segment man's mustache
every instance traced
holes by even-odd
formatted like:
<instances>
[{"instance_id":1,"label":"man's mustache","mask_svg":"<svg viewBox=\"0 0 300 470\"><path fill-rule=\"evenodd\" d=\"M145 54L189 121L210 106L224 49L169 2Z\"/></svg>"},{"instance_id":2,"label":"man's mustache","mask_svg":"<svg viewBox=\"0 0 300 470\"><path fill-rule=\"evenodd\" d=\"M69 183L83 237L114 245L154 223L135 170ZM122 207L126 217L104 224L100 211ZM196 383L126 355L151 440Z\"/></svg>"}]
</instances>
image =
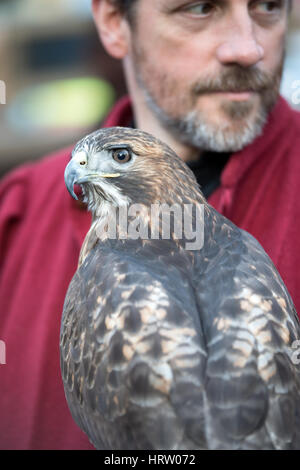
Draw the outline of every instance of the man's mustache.
<instances>
[{"instance_id":1,"label":"man's mustache","mask_svg":"<svg viewBox=\"0 0 300 470\"><path fill-rule=\"evenodd\" d=\"M231 66L231 67L222 71L218 77L204 79L197 82L193 88L193 94L200 95L205 93L220 92L246 92L250 91L255 92L261 92L275 88L274 87L281 76L281 69L276 71L276 73L269 74L258 69L257 67L252 69L239 66Z\"/></svg>"}]
</instances>

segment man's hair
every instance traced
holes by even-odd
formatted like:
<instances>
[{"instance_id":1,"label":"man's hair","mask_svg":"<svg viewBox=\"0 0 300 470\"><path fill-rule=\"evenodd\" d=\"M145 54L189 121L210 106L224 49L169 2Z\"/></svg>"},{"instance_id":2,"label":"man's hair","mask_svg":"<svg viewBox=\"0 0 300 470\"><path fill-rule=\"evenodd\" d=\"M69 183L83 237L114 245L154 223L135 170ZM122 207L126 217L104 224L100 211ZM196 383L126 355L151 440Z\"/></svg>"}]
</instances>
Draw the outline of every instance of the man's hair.
<instances>
[{"instance_id":1,"label":"man's hair","mask_svg":"<svg viewBox=\"0 0 300 470\"><path fill-rule=\"evenodd\" d=\"M115 4L121 13L127 18L130 23L132 23L134 16L134 7L138 0L109 0L114 4Z\"/></svg>"}]
</instances>

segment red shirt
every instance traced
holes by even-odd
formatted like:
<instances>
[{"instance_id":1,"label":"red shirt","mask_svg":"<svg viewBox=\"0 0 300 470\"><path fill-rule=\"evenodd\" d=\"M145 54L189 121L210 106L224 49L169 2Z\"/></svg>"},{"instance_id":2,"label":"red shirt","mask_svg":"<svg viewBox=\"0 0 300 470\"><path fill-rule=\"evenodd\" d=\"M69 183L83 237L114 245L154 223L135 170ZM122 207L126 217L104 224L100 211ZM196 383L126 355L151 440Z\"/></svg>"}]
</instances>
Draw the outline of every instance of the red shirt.
<instances>
[{"instance_id":1,"label":"red shirt","mask_svg":"<svg viewBox=\"0 0 300 470\"><path fill-rule=\"evenodd\" d=\"M25 165L5 177L0 186L0 243L1 249L0 272L0 339L6 343L6 364L0 364L0 449L92 449L87 438L73 421L65 400L59 364L59 334L62 309L67 288L76 269L81 244L90 225L91 217L69 195L64 184L64 169L70 157L70 148L35 163ZM299 195L300 177L300 114L290 108L281 97L269 118L262 136L245 149L231 156L222 173L220 186L210 197L208 202L239 226L247 230L256 237L273 260L287 286L296 306L300 312L300 199ZM116 106L105 123L106 127L117 125L129 125L132 115L129 99L124 97Z\"/></svg>"}]
</instances>

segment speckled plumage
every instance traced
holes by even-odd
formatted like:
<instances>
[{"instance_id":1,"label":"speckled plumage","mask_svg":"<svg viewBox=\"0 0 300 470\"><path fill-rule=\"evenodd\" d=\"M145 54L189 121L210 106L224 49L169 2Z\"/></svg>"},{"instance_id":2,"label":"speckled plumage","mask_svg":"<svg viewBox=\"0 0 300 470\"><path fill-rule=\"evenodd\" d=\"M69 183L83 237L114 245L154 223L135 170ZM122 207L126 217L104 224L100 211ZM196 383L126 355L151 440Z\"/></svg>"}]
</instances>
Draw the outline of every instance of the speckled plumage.
<instances>
[{"instance_id":1,"label":"speckled plumage","mask_svg":"<svg viewBox=\"0 0 300 470\"><path fill-rule=\"evenodd\" d=\"M73 417L98 449L300 449L300 366L292 362L293 342L300 338L299 322L291 299L274 265L256 240L215 211L205 200L191 171L168 147L145 133L133 129L111 128L98 131L79 142L72 153L74 162L79 151L87 153L87 166L99 171L102 159L106 161L104 171L117 171L115 162L110 168L108 144L130 146L134 156L133 162L118 169L120 176L112 178L99 177L83 184L85 199L93 213L93 223L82 247L78 268L67 292L62 319L60 345L62 374L66 396ZM137 202L147 207L152 203L205 204L204 219L204 247L196 252L184 249L184 240L127 240L99 238L96 227L102 213L109 214L110 206L117 206L121 200L123 204ZM108 184L114 187L109 196Z\"/></svg>"}]
</instances>

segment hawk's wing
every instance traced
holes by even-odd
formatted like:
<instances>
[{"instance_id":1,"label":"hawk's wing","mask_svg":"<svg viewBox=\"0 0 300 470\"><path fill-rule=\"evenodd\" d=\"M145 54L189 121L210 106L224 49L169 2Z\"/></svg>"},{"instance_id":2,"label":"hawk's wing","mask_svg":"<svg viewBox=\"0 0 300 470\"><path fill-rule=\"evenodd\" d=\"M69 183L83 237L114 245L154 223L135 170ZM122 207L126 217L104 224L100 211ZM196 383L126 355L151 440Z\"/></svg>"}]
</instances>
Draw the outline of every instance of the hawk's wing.
<instances>
[{"instance_id":1,"label":"hawk's wing","mask_svg":"<svg viewBox=\"0 0 300 470\"><path fill-rule=\"evenodd\" d=\"M198 280L197 299L205 334L207 350L206 386L207 434L210 448L289 449L300 447L300 367L292 359L296 342L300 337L299 321L291 299L273 263L256 240L248 233L238 229L225 219L222 224L217 214L214 237L204 255L207 265Z\"/></svg>"},{"instance_id":2,"label":"hawk's wing","mask_svg":"<svg viewBox=\"0 0 300 470\"><path fill-rule=\"evenodd\" d=\"M254 238L227 222L218 221L214 229L208 232L209 243L205 245L195 266L198 276L192 278L192 265L183 254L167 248L168 241L148 241L139 251L137 241L127 242L126 249L117 251L112 247L95 247L77 272L70 286L65 303L61 334L61 366L67 399L74 418L98 448L123 449L267 448L296 448L300 446L299 366L291 361L293 342L300 338L299 325L293 305L284 285L271 261Z\"/></svg>"},{"instance_id":3,"label":"hawk's wing","mask_svg":"<svg viewBox=\"0 0 300 470\"><path fill-rule=\"evenodd\" d=\"M192 449L205 447L203 408L203 391L206 354L194 293L186 269L187 263L171 253L168 260L163 257L164 249L160 241L150 241L141 249L142 259L136 249L136 242L133 250L115 252L111 247L107 251L97 245L88 256L73 278L66 297L61 328L61 367L67 400L74 419L87 434L97 449Z\"/></svg>"}]
</instances>

